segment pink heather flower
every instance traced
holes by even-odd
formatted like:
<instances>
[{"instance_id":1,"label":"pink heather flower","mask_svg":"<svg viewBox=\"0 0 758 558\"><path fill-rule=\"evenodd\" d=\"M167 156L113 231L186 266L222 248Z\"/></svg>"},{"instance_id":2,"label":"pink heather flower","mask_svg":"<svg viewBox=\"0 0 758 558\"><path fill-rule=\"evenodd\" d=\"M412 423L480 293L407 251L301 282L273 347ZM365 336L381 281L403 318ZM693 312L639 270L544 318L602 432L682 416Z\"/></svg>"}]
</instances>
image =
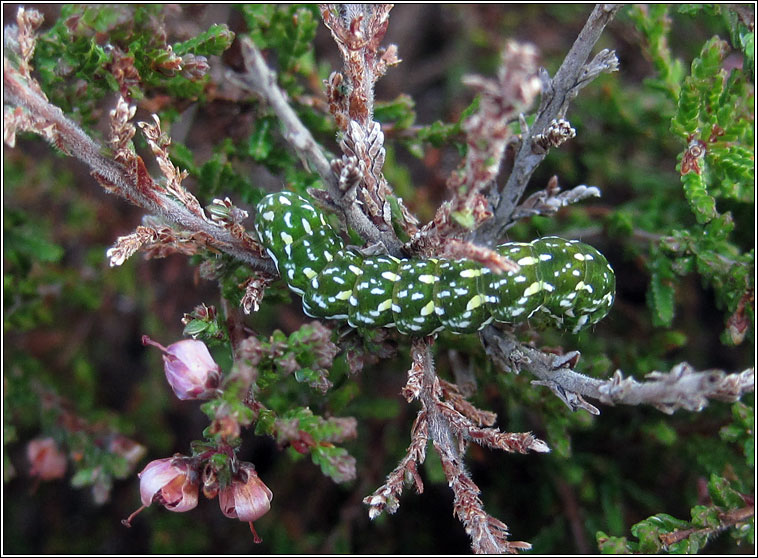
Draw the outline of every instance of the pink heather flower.
<instances>
[{"instance_id":1,"label":"pink heather flower","mask_svg":"<svg viewBox=\"0 0 758 558\"><path fill-rule=\"evenodd\" d=\"M59 451L56 443L52 437L31 440L27 445L26 450L27 457L31 465L29 472L31 476L35 476L44 481L52 480L62 478L65 474L67 463L65 455Z\"/></svg>"},{"instance_id":2,"label":"pink heather flower","mask_svg":"<svg viewBox=\"0 0 758 558\"><path fill-rule=\"evenodd\" d=\"M155 502L174 512L186 512L196 507L198 500L199 481L198 476L187 460L179 457L161 459L150 462L138 475L140 479L140 493L143 506L149 506Z\"/></svg>"},{"instance_id":3,"label":"pink heather flower","mask_svg":"<svg viewBox=\"0 0 758 558\"><path fill-rule=\"evenodd\" d=\"M242 480L236 480L219 492L219 501L222 512L226 517L237 518L242 521L252 522L258 519L268 512L273 494L267 486L260 479L251 463L240 463Z\"/></svg>"},{"instance_id":4,"label":"pink heather flower","mask_svg":"<svg viewBox=\"0 0 758 558\"><path fill-rule=\"evenodd\" d=\"M164 368L167 380L177 397L182 400L193 399L207 399L215 395L221 378L221 372L219 366L215 363L206 346L202 341L189 339L180 341L165 347L143 335L143 344L150 344L160 348L163 352Z\"/></svg>"}]
</instances>

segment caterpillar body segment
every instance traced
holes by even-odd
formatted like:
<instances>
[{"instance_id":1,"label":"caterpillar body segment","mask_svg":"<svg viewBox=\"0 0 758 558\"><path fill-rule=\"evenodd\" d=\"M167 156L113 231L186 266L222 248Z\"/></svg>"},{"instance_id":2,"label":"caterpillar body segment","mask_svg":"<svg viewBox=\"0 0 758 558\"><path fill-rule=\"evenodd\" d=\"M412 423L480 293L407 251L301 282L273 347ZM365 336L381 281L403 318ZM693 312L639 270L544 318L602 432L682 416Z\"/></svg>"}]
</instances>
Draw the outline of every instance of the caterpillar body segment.
<instances>
[{"instance_id":1,"label":"caterpillar body segment","mask_svg":"<svg viewBox=\"0 0 758 558\"><path fill-rule=\"evenodd\" d=\"M326 221L323 214L305 199L289 191L265 196L258 205L255 223L256 232L291 290L302 296L304 312L312 317L343 320L355 328L396 327L402 334L422 337L445 329L455 333L470 333L481 329L492 321L516 324L528 321L539 326L554 326L574 333L598 322L608 313L615 297L615 275L604 256L588 244L550 236L529 243L509 242L496 247L497 252L518 264L521 269L498 274L473 261L438 259L399 259L388 255L366 256L345 246L340 236Z\"/></svg>"}]
</instances>

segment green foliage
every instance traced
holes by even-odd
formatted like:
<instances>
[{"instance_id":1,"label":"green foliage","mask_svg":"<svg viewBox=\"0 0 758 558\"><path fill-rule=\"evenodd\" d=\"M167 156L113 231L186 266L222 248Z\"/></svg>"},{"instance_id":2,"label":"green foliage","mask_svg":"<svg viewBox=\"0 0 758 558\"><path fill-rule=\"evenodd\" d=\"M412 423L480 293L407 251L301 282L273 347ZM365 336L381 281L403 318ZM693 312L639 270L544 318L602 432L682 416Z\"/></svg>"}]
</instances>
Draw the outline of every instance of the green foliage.
<instances>
[{"instance_id":1,"label":"green foliage","mask_svg":"<svg viewBox=\"0 0 758 558\"><path fill-rule=\"evenodd\" d=\"M753 408L738 401L732 406L733 422L721 429L720 434L721 438L726 441L735 443L741 446L747 465L753 468L755 456L754 451L755 447L754 428L755 422Z\"/></svg>"},{"instance_id":2,"label":"green foliage","mask_svg":"<svg viewBox=\"0 0 758 558\"><path fill-rule=\"evenodd\" d=\"M296 83L295 74L307 75L313 71L315 65L313 57L312 44L319 22L318 6L255 4L247 4L242 6L242 14L249 29L249 36L260 49L269 50L277 56L280 83L291 94L302 92L303 88Z\"/></svg>"},{"instance_id":3,"label":"green foliage","mask_svg":"<svg viewBox=\"0 0 758 558\"><path fill-rule=\"evenodd\" d=\"M628 8L627 13L635 24L638 31L642 33L647 43L646 54L650 57L657 74L656 78L648 78L645 83L651 87L663 91L672 99L676 99L679 95L681 81L684 76L684 67L680 60L674 59L667 43L671 25L671 20L668 14L668 6L660 4L652 5L635 5Z\"/></svg>"},{"instance_id":4,"label":"green foliage","mask_svg":"<svg viewBox=\"0 0 758 558\"><path fill-rule=\"evenodd\" d=\"M692 61L690 75L683 75L681 62L673 58L668 48L670 24L667 6L631 7L629 13L648 41L647 48L659 78L648 86L664 90L677 106L671 117L670 130L684 142L685 149L678 157L684 199L696 223L687 223L683 216L664 225L663 220L647 231L662 235L659 245L651 248L647 266L651 276L648 300L656 325L667 327L672 324L676 313L677 277L697 272L705 284L714 289L717 304L725 312L727 325L736 320L740 322L738 336L729 328L722 337L727 344L739 343L745 335L752 339L754 324L751 312L742 310L746 299L754 289L754 251L748 242L754 219L754 162L753 93L745 72L735 68L728 72L723 63L731 50L728 44L717 36L708 40ZM676 199L665 202L671 209L680 205ZM698 8L691 7L688 11L694 13Z\"/></svg>"},{"instance_id":5,"label":"green foliage","mask_svg":"<svg viewBox=\"0 0 758 558\"><path fill-rule=\"evenodd\" d=\"M206 31L186 41L174 44L172 50L176 55L193 54L197 56L201 56L220 55L229 48L234 38L234 34L230 31L226 25L222 25L214 24Z\"/></svg>"},{"instance_id":6,"label":"green foliage","mask_svg":"<svg viewBox=\"0 0 758 558\"><path fill-rule=\"evenodd\" d=\"M750 470L754 465L754 424L752 407L738 402L732 406L732 422L721 429L720 436L730 447L717 446L709 451L704 448L697 452L698 456L720 457L712 460L701 460L709 479L707 487L711 503L692 506L690 513L691 519L687 521L678 519L666 513L659 513L633 525L630 532L638 541L630 541L625 537L611 537L601 530L597 534L597 542L602 553L641 553L648 554L664 552L677 554L682 553L692 554L701 551L709 542L723 531L727 530L737 543L754 544L754 517L751 498L747 495L753 493L754 487L748 475L736 472L745 466ZM732 444L736 444L742 454L742 460L733 457ZM712 454L718 451L718 456Z\"/></svg>"},{"instance_id":7,"label":"green foliage","mask_svg":"<svg viewBox=\"0 0 758 558\"><path fill-rule=\"evenodd\" d=\"M69 113L77 112L85 123L91 123L97 116L94 112L98 102L109 93L116 91L136 101L152 93L167 92L173 97L194 99L201 95L208 80L203 71L195 71L197 56L219 55L231 45L235 35L224 25L214 25L194 38L173 44L167 42L165 15L162 5L117 5L105 6L67 5L62 7L60 17L50 29L39 37L33 64L40 74L40 83L53 102Z\"/></svg>"}]
</instances>

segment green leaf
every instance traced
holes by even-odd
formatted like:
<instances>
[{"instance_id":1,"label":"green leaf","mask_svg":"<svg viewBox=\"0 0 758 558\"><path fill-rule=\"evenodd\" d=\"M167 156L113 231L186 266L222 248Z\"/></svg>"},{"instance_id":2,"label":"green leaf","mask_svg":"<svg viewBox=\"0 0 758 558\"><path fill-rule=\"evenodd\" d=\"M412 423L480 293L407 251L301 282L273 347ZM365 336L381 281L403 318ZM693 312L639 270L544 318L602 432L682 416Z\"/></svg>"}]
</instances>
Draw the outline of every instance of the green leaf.
<instances>
[{"instance_id":1,"label":"green leaf","mask_svg":"<svg viewBox=\"0 0 758 558\"><path fill-rule=\"evenodd\" d=\"M633 554L633 549L631 545L625 537L611 537L602 531L598 531L596 535L596 540L602 554Z\"/></svg>"},{"instance_id":2,"label":"green leaf","mask_svg":"<svg viewBox=\"0 0 758 558\"><path fill-rule=\"evenodd\" d=\"M651 280L649 290L648 302L653 312L653 321L655 325L666 327L670 327L674 317L675 301L674 275L671 266L671 261L663 257L656 257L652 263L652 269Z\"/></svg>"},{"instance_id":3,"label":"green leaf","mask_svg":"<svg viewBox=\"0 0 758 558\"><path fill-rule=\"evenodd\" d=\"M272 129L276 121L272 115L258 119L255 124L255 127L249 139L247 150L248 155L257 161L263 161L269 157L274 147L274 141Z\"/></svg>"},{"instance_id":4,"label":"green leaf","mask_svg":"<svg viewBox=\"0 0 758 558\"><path fill-rule=\"evenodd\" d=\"M312 448L311 453L312 461L321 468L322 472L333 480L338 483L342 483L350 481L355 478L355 460L345 449L331 445L319 445Z\"/></svg>"},{"instance_id":5,"label":"green leaf","mask_svg":"<svg viewBox=\"0 0 758 558\"><path fill-rule=\"evenodd\" d=\"M375 120L384 123L394 123L395 130L404 130L413 125L416 117L415 108L415 104L412 98L406 94L402 94L392 101L386 102L378 102L375 104L374 115Z\"/></svg>"},{"instance_id":6,"label":"green leaf","mask_svg":"<svg viewBox=\"0 0 758 558\"><path fill-rule=\"evenodd\" d=\"M733 509L738 508L745 505L744 499L737 491L733 489L730 482L726 479L712 473L708 485L709 493L715 505Z\"/></svg>"},{"instance_id":7,"label":"green leaf","mask_svg":"<svg viewBox=\"0 0 758 558\"><path fill-rule=\"evenodd\" d=\"M689 172L681 177L682 182L685 195L696 218L699 224L703 224L707 223L717 216L716 205L715 199L708 193L707 186L702 174L695 172Z\"/></svg>"},{"instance_id":8,"label":"green leaf","mask_svg":"<svg viewBox=\"0 0 758 558\"><path fill-rule=\"evenodd\" d=\"M186 41L174 44L173 47L173 52L179 56L189 53L206 56L215 55L220 55L230 47L236 35L230 30L226 24L214 24L206 31Z\"/></svg>"}]
</instances>

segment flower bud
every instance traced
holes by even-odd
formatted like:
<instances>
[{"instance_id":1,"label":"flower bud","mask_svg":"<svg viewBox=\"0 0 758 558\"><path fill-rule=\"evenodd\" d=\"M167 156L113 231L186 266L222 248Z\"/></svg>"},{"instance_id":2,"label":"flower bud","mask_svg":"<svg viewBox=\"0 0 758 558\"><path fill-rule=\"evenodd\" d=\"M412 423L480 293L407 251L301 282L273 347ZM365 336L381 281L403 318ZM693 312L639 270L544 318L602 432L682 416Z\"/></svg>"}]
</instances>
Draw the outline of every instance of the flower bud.
<instances>
[{"instance_id":1,"label":"flower bud","mask_svg":"<svg viewBox=\"0 0 758 558\"><path fill-rule=\"evenodd\" d=\"M177 397L182 400L193 399L207 399L215 395L221 378L221 372L219 366L215 363L206 346L202 341L189 339L180 341L165 347L153 341L148 336L143 336L143 343L159 347L163 352L164 368L167 380Z\"/></svg>"},{"instance_id":2,"label":"flower bud","mask_svg":"<svg viewBox=\"0 0 758 558\"><path fill-rule=\"evenodd\" d=\"M65 475L67 463L65 455L59 451L56 443L52 437L31 440L26 447L26 453L31 466L29 470L30 475L45 481L61 478Z\"/></svg>"},{"instance_id":3,"label":"flower bud","mask_svg":"<svg viewBox=\"0 0 758 558\"><path fill-rule=\"evenodd\" d=\"M253 522L269 511L273 494L265 484L260 480L252 464L248 463L240 463L241 479L233 481L231 485L224 487L219 493L219 501L222 512L226 517L237 518L241 521Z\"/></svg>"},{"instance_id":4,"label":"flower bud","mask_svg":"<svg viewBox=\"0 0 758 558\"><path fill-rule=\"evenodd\" d=\"M197 473L191 466L188 460L181 457L175 457L156 460L149 463L138 475L140 479L140 493L143 506L149 506L154 502L158 503L170 511L185 512L197 507L198 499L199 482Z\"/></svg>"}]
</instances>

